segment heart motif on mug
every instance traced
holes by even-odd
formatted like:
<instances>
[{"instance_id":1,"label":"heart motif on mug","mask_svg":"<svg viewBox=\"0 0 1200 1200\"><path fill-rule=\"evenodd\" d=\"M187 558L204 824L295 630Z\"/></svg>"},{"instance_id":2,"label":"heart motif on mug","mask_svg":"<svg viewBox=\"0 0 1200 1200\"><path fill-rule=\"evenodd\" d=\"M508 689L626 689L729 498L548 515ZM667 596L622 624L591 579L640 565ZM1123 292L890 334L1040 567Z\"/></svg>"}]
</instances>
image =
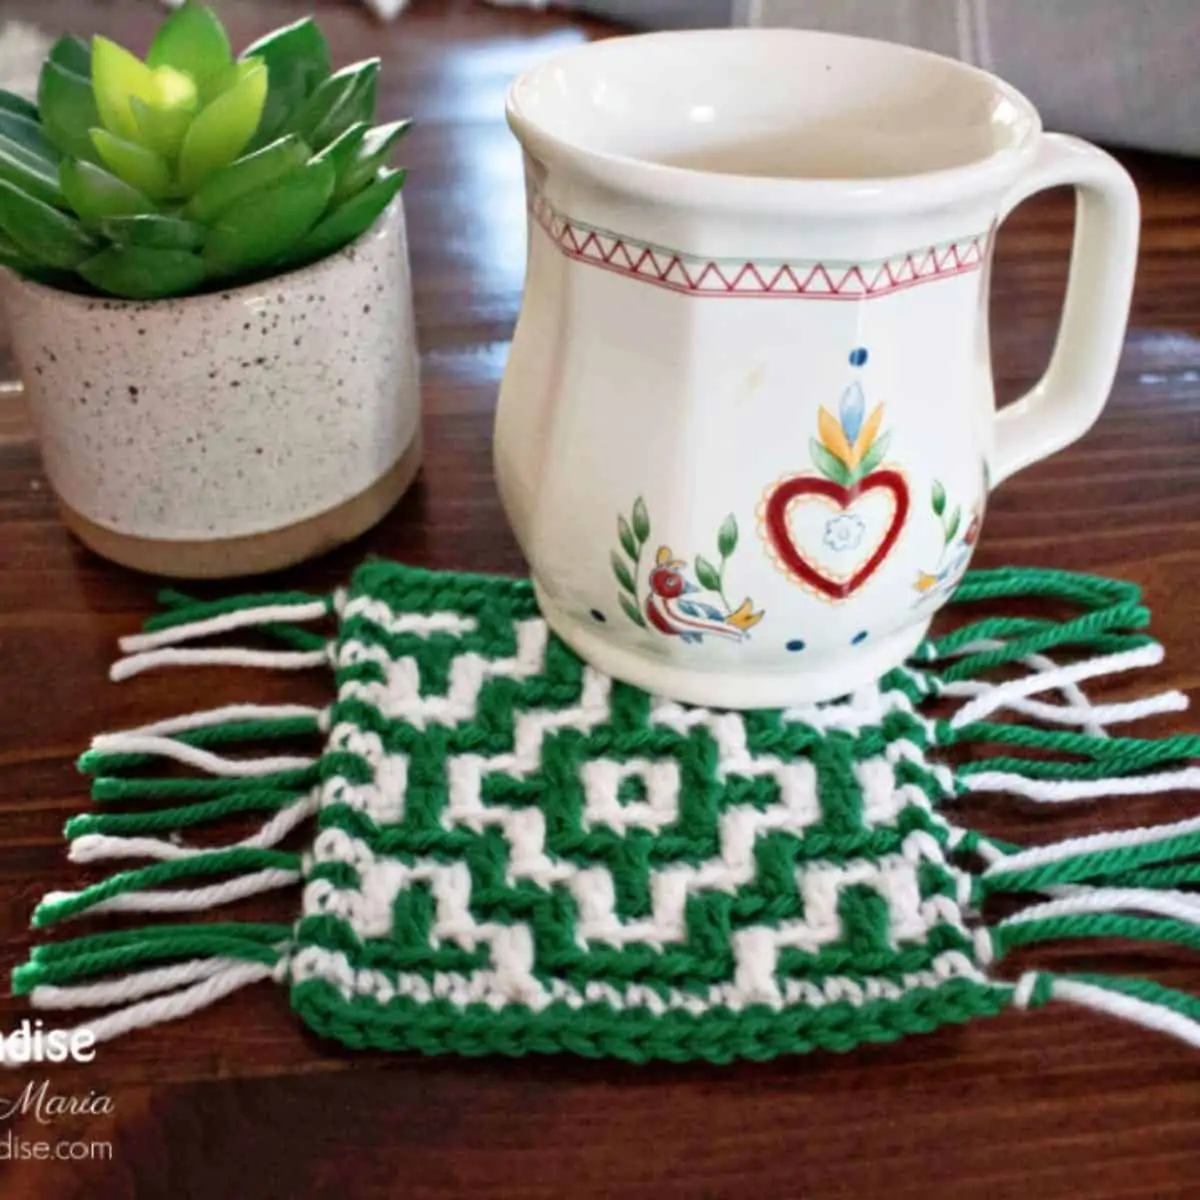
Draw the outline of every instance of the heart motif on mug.
<instances>
[{"instance_id":1,"label":"heart motif on mug","mask_svg":"<svg viewBox=\"0 0 1200 1200\"><path fill-rule=\"evenodd\" d=\"M780 566L796 580L835 602L849 597L871 578L892 550L905 523L910 505L908 488L903 476L892 468L872 472L849 487L820 476L798 476L782 480L767 495L762 513L766 536ZM871 505L877 496L881 503Z\"/></svg>"},{"instance_id":2,"label":"heart motif on mug","mask_svg":"<svg viewBox=\"0 0 1200 1200\"><path fill-rule=\"evenodd\" d=\"M894 548L905 525L910 507L910 492L903 473L898 468L882 464L891 436L882 428L884 405L876 404L868 415L862 385L856 380L843 390L836 414L820 406L817 415L817 437L810 439L810 453L816 472L788 475L769 488L760 507L760 533L778 567L796 582L832 603L845 600L870 580ZM855 369L867 364L868 352L861 346L850 353L849 362Z\"/></svg>"}]
</instances>

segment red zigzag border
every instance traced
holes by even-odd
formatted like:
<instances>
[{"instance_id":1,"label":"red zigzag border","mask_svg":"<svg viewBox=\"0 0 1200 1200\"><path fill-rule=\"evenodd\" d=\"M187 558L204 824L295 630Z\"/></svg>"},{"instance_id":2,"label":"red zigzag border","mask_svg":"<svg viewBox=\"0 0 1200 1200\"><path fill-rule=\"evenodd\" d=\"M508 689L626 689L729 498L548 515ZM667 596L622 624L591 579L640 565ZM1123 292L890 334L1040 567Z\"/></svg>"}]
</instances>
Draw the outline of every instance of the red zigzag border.
<instances>
[{"instance_id":1,"label":"red zigzag border","mask_svg":"<svg viewBox=\"0 0 1200 1200\"><path fill-rule=\"evenodd\" d=\"M827 266L819 262L723 264L643 243L579 223L557 212L543 196L536 195L529 206L532 218L567 257L659 287L694 296L790 299L862 300L890 294L921 284L978 271L986 260L994 229L961 238L948 244L917 249L869 264Z\"/></svg>"}]
</instances>

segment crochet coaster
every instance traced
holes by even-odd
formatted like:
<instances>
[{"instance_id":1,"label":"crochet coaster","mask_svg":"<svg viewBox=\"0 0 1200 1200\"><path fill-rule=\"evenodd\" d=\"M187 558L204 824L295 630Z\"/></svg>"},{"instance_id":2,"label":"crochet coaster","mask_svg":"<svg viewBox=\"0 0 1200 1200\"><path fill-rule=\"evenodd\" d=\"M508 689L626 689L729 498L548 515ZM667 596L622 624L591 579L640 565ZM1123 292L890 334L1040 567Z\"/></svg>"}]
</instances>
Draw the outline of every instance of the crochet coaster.
<instances>
[{"instance_id":1,"label":"crochet coaster","mask_svg":"<svg viewBox=\"0 0 1200 1200\"><path fill-rule=\"evenodd\" d=\"M819 1048L842 1051L1057 998L1109 1012L1200 1045L1200 1002L1141 978L1003 972L1010 948L1065 938L1134 937L1200 949L1200 818L1023 849L971 832L958 815L972 793L1002 793L1045 804L1195 787L1200 738L1115 738L1107 727L1187 705L1176 691L1125 704L1093 705L1078 687L1086 679L1152 665L1162 658L1132 585L1048 571L972 572L958 589L953 608L1040 606L1040 617L977 615L872 686L836 702L787 711L719 712L661 700L590 669L546 629L527 580L440 573L380 562L361 567L348 590L326 598L287 593L205 605L168 592L166 612L124 643L114 679L173 664L333 670L337 693L330 708L246 705L203 712L96 739L82 761L101 809L68 822L72 859L87 863L150 860L79 891L48 895L33 917L40 928L92 913L140 913L142 922L38 946L13 979L36 1007L105 1009L86 1023L97 1040L192 1012L257 979L288 985L295 1011L314 1031L353 1046L470 1054L566 1051L636 1060L765 1058ZM303 897L295 924L161 920L293 885ZM182 645L251 627L276 640L276 648ZM264 822L250 837L222 842L216 830L257 813ZM1020 902L1007 918L985 922L980 908L998 894ZM309 737L321 739L320 755L275 752ZM328 620L332 636L304 628Z\"/></svg>"}]
</instances>

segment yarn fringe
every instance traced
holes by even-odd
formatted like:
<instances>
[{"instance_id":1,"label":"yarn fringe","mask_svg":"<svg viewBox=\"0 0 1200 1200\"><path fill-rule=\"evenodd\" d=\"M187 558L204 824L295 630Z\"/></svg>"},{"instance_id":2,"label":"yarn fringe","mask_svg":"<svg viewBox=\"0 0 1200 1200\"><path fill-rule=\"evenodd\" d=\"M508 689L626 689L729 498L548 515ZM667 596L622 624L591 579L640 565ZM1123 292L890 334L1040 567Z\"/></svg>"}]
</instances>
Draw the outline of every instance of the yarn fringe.
<instances>
[{"instance_id":1,"label":"yarn fringe","mask_svg":"<svg viewBox=\"0 0 1200 1200\"><path fill-rule=\"evenodd\" d=\"M987 616L925 645L914 673L926 695L963 701L951 717L934 723L933 742L941 746L970 746L974 753L954 770L954 787L944 794L950 811L970 796L995 793L1048 805L1192 790L1200 787L1200 737L1189 735L1150 739L1110 735L1108 726L1186 710L1189 699L1180 691L1164 691L1132 702L1094 706L1079 685L1085 682L1158 665L1164 649L1145 633L1151 617L1132 584L1054 571L1005 570L970 573L955 595L955 605L1029 597L1066 602L1084 611L1066 620ZM986 900L1000 895L1034 902L994 924L976 927L976 950L987 967L1017 947L1096 938L1122 938L1200 951L1200 894L1181 890L1200 882L1200 817L1174 823L1092 835L1037 847L1011 847L950 822L952 845L986 864L972 875L971 908L976 915ZM1200 999L1148 980L1029 971L1012 986L1011 1003L1020 1009L1058 1000L1106 1013L1200 1047ZM1014 752L980 757L981 749L997 747Z\"/></svg>"},{"instance_id":2,"label":"yarn fringe","mask_svg":"<svg viewBox=\"0 0 1200 1200\"><path fill-rule=\"evenodd\" d=\"M1071 605L1077 612L1067 618L983 616L929 643L895 677L915 705L933 699L952 714L927 722L930 749L970 746L976 752L954 769L933 766L950 853L981 866L964 872L979 961L989 969L1016 948L1066 940L1123 938L1200 951L1200 859L1200 814L1159 826L1092 835L1037 847L1012 846L961 825L962 806L976 795L1003 794L1050 807L1108 797L1189 791L1200 786L1200 737L1147 739L1112 735L1108 728L1187 708L1187 696L1173 690L1122 703L1092 704L1081 684L1161 663L1163 648L1146 633L1150 617L1134 585L1051 570L972 571L959 587L952 607L1025 599ZM76 863L141 861L77 892L48 894L32 916L35 928L107 913L198 913L219 909L242 898L300 884L302 854L279 847L319 809L321 739L329 731L326 711L307 706L243 704L199 712L96 738L80 761L100 810L73 817L65 830ZM13 988L36 1008L102 1010L86 1026L98 1040L190 1014L262 979L289 980L290 925L225 922L144 926L39 945L13 975ZM122 644L113 680L168 667L206 665L295 670L334 666L331 635L310 626L365 613L386 620L375 601L346 601L346 594L273 593L205 604L171 590L160 597L165 610ZM1105 975L1028 971L1004 987L1016 1009L1060 1001L1102 1012L1200 1047L1200 999L1147 980ZM255 813L263 818L255 832L225 844L187 842L184 834ZM984 902L1001 894L1026 906L988 926L978 917ZM278 648L193 644L251 630L267 636ZM313 740L314 754L238 755L240 747L270 748Z\"/></svg>"}]
</instances>

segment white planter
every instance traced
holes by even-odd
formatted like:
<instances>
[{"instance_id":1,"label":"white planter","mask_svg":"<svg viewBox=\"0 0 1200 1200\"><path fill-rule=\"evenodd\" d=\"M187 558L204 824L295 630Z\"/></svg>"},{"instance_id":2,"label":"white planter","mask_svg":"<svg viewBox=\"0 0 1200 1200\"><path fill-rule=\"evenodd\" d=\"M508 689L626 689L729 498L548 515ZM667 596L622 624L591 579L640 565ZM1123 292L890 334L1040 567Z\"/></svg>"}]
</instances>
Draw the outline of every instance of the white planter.
<instances>
[{"instance_id":1,"label":"white planter","mask_svg":"<svg viewBox=\"0 0 1200 1200\"><path fill-rule=\"evenodd\" d=\"M69 528L97 552L128 566L177 577L219 577L267 571L298 561L355 537L380 519L397 501L419 469L420 443L418 362L403 208L399 198L368 233L340 252L299 271L229 291L141 304L56 291L2 271L2 291L16 359L26 390L46 469Z\"/></svg>"}]
</instances>

